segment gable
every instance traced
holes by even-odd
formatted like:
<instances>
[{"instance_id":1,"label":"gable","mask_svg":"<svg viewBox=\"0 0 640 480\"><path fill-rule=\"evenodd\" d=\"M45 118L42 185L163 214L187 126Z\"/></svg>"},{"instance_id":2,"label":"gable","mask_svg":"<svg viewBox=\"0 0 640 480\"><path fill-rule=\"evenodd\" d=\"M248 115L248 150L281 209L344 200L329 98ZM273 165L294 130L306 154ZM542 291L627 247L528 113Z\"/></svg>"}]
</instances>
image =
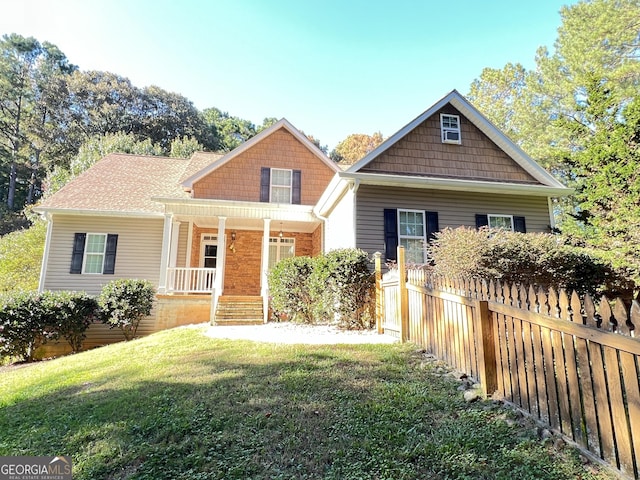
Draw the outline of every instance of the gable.
<instances>
[{"instance_id":1,"label":"gable","mask_svg":"<svg viewBox=\"0 0 640 480\"><path fill-rule=\"evenodd\" d=\"M301 205L312 205L316 203L333 177L336 170L331 168L286 128L279 128L236 154L230 159L192 183L191 189L193 198L256 202L260 202L261 173L263 168L301 170Z\"/></svg>"},{"instance_id":2,"label":"gable","mask_svg":"<svg viewBox=\"0 0 640 480\"><path fill-rule=\"evenodd\" d=\"M378 173L488 181L533 184L540 183L525 170L475 125L449 102L407 133L395 143L361 168L358 172L367 173ZM441 141L440 113L460 116L461 144L448 144Z\"/></svg>"}]
</instances>

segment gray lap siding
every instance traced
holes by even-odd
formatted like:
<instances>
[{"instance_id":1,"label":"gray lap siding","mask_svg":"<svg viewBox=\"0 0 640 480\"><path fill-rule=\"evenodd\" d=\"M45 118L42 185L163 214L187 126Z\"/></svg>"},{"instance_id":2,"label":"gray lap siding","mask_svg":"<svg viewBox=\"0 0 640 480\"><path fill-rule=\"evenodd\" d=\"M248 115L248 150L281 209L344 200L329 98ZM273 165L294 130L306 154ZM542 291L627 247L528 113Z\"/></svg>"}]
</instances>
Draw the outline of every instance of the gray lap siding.
<instances>
[{"instance_id":1,"label":"gray lap siding","mask_svg":"<svg viewBox=\"0 0 640 480\"><path fill-rule=\"evenodd\" d=\"M548 232L550 227L549 209L547 197L494 194L454 191L414 189L361 185L358 191L356 205L356 246L372 254L377 251L384 252L384 209L411 209L438 212L440 229L464 226L475 228L475 214L495 214L525 216L527 232Z\"/></svg>"}]
</instances>

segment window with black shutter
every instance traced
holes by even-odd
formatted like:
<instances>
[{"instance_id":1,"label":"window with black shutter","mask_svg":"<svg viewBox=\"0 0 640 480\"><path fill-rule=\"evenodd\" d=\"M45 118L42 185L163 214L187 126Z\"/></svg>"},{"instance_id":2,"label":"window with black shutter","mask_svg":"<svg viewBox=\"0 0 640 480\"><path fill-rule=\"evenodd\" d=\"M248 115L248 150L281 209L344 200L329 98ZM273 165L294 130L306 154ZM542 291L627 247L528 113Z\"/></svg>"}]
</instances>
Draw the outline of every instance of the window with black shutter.
<instances>
[{"instance_id":1,"label":"window with black shutter","mask_svg":"<svg viewBox=\"0 0 640 480\"><path fill-rule=\"evenodd\" d=\"M118 238L118 234L88 233L74 233L74 239L70 270L70 274L114 274Z\"/></svg>"}]
</instances>

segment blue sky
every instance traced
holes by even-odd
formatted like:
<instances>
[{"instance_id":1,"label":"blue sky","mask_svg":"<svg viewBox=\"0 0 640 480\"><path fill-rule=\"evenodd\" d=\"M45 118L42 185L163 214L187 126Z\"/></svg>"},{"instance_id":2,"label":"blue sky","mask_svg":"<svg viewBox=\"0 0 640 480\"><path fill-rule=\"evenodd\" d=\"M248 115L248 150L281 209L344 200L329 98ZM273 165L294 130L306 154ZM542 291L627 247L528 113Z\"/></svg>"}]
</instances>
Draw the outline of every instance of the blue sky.
<instances>
[{"instance_id":1,"label":"blue sky","mask_svg":"<svg viewBox=\"0 0 640 480\"><path fill-rule=\"evenodd\" d=\"M127 77L138 87L153 85L187 96L200 110L212 106L260 125L265 117L286 118L297 127L332 148L349 134L381 132L385 137L394 133L454 88L465 95L484 67L501 68L510 61L532 69L538 46L552 47L561 21L560 8L575 1L543 0L522 0L396 1L232 0L0 0L0 34L13 32L54 43L82 70L105 70Z\"/></svg>"}]
</instances>

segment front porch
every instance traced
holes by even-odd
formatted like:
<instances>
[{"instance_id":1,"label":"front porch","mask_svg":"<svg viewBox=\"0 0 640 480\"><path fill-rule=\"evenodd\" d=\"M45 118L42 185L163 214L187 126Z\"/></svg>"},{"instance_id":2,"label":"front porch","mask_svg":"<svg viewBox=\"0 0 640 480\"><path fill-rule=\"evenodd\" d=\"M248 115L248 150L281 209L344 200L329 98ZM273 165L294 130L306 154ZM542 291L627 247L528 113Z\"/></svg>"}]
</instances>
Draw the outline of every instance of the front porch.
<instances>
[{"instance_id":1,"label":"front porch","mask_svg":"<svg viewBox=\"0 0 640 480\"><path fill-rule=\"evenodd\" d=\"M200 200L178 201L163 199L166 209L158 291L158 298L162 300L163 315L188 313L200 321L220 322L229 321L255 323L258 318L265 323L268 318L268 272L273 265L284 258L305 255L318 255L322 250L322 222L312 214L310 207L295 205L278 205L261 203ZM248 309L246 303L248 297L253 306Z\"/></svg>"}]
</instances>

